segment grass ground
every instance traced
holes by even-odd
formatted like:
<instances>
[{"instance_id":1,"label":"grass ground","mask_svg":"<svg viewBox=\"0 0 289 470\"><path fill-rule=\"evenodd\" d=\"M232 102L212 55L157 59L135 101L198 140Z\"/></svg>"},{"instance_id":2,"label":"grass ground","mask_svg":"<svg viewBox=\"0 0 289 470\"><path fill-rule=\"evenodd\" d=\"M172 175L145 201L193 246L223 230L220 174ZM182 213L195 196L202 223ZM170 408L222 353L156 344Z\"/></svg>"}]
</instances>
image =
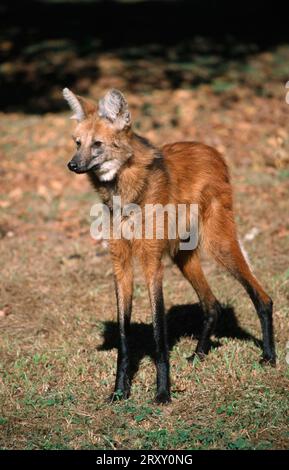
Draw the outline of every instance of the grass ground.
<instances>
[{"instance_id":1,"label":"grass ground","mask_svg":"<svg viewBox=\"0 0 289 470\"><path fill-rule=\"evenodd\" d=\"M111 405L106 400L113 387L116 361L116 322L112 271L106 245L92 240L89 233L91 205L97 198L83 175L71 175L65 166L73 150L71 139L72 124L67 114L46 114L42 116L13 113L0 114L1 165L0 170L0 239L1 280L0 287L1 374L0 383L0 447L6 449L214 449L288 449L288 386L289 370L285 359L288 330L289 235L288 106L285 102L284 84L275 75L264 87L265 93L255 93L250 82L231 87L224 79L194 89L183 87L128 95L138 131L158 145L166 141L196 139L215 146L227 157L235 190L235 206L240 235L257 276L273 298L278 361L276 369L260 367L260 327L252 306L239 285L208 260L204 260L204 267L214 291L226 308L218 326L211 351L204 363L188 363L187 359L195 345L201 322L201 315L195 293L167 259L164 289L169 326L173 403L165 407L154 405L155 378L150 310L141 274L137 266L132 330L134 358L139 367L133 382L131 399ZM115 85L109 64L113 57L102 57L102 78L90 93L96 97L108 86ZM278 62L278 55L253 57L251 65L266 77ZM285 57L288 51L283 48L278 54ZM121 61L113 62L117 71ZM243 76L251 76L248 69Z\"/></svg>"}]
</instances>

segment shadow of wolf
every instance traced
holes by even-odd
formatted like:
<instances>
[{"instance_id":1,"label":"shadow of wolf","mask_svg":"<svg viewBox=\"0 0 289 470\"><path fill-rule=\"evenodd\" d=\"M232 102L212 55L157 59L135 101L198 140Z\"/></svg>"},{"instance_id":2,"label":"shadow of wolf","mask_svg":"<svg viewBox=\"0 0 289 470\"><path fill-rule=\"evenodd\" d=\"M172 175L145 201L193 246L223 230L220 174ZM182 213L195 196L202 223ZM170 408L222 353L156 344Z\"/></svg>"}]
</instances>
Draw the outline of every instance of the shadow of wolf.
<instances>
[{"instance_id":1,"label":"shadow of wolf","mask_svg":"<svg viewBox=\"0 0 289 470\"><path fill-rule=\"evenodd\" d=\"M167 314L168 339L169 351L184 337L190 337L198 340L201 334L204 322L204 315L199 303L191 304L177 305L170 308ZM141 360L148 355L155 363L155 345L153 335L153 329L151 324L137 323L131 323L130 330L130 348L131 352L130 379L132 380L139 368ZM222 305L217 324L214 332L215 340L210 340L210 350L218 348L222 346L218 339L224 338L239 339L245 341L251 341L260 348L262 347L262 342L240 326L233 308L229 305ZM119 337L119 331L117 322L113 321L104 321L103 343L98 348L98 350L111 350L118 347Z\"/></svg>"}]
</instances>

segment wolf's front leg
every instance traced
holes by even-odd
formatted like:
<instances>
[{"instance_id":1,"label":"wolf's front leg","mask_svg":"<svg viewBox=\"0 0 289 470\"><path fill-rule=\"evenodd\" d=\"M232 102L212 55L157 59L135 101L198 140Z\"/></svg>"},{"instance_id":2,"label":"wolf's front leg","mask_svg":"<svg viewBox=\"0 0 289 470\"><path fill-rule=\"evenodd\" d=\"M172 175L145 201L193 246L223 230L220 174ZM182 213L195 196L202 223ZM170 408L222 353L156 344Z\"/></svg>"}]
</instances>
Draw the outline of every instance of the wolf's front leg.
<instances>
[{"instance_id":1,"label":"wolf's front leg","mask_svg":"<svg viewBox=\"0 0 289 470\"><path fill-rule=\"evenodd\" d=\"M130 384L131 380L130 373L129 346L129 331L131 315L132 301L132 288L133 280L131 258L130 256L123 256L125 252L121 252L121 256L113 257L114 270L117 305L117 312L119 332L119 340L116 377L115 388L111 398L112 401L122 399L128 399L130 392Z\"/></svg>"},{"instance_id":2,"label":"wolf's front leg","mask_svg":"<svg viewBox=\"0 0 289 470\"><path fill-rule=\"evenodd\" d=\"M157 386L156 403L163 404L170 402L170 385L169 362L169 354L167 336L167 331L162 286L163 268L160 261L148 259L145 264L144 268L148 287L152 313L154 337L155 341L156 351Z\"/></svg>"}]
</instances>

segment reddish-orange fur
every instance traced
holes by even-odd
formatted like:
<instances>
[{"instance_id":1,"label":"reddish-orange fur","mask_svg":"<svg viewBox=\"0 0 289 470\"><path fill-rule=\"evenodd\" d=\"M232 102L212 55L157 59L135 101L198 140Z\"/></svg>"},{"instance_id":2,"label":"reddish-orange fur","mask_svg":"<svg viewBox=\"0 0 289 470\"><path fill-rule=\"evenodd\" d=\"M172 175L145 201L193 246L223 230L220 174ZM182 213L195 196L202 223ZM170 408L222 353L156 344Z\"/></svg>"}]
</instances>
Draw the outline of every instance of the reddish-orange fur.
<instances>
[{"instance_id":1,"label":"reddish-orange fur","mask_svg":"<svg viewBox=\"0 0 289 470\"><path fill-rule=\"evenodd\" d=\"M182 203L189 204L193 203L199 205L200 225L200 246L192 255L195 264L195 258L199 257L199 251L201 247L238 278L238 270L246 277L250 278L256 289L260 291L263 301L269 301L268 297L252 274L242 254L238 243L233 213L232 192L227 166L219 153L214 149L201 143L189 142L180 142L172 144L168 144L161 148L163 156L164 169L147 169L148 163L153 159L153 151L134 141L134 134L130 133L129 142L134 154L128 165L122 168L118 177L117 188L106 188L96 186L105 201L110 205L112 195L120 195L124 204L131 202L137 203L142 207L148 203L165 205L169 203L177 204ZM110 240L113 260L119 260L115 264L124 263L134 254L139 257L146 273L150 271L150 263L155 270L156 259L160 262L163 254L174 241L162 240L123 240ZM127 276L127 270L123 270L123 275ZM189 277L187 268L185 277ZM177 257L179 265L181 256ZM186 251L183 257L188 258Z\"/></svg>"},{"instance_id":2,"label":"reddish-orange fur","mask_svg":"<svg viewBox=\"0 0 289 470\"><path fill-rule=\"evenodd\" d=\"M204 144L193 142L180 142L166 145L158 149L134 133L129 126L121 130L114 129L112 125L97 115L91 104L86 110L86 119L77 126L75 134L89 142L95 138L100 139L109 147L111 154L117 155L122 164L114 180L108 183L101 182L93 171L88 174L90 178L105 204L112 208L112 197L116 195L120 196L123 204L136 203L143 209L146 204L199 204L199 243L197 249L190 251L179 251L179 240L158 239L124 240L110 240L110 249L117 287L118 315L121 327L122 349L126 351L127 344L125 339L127 331L124 325L129 323L130 317L133 279L132 266L132 257L136 256L142 265L151 300L156 330L158 381L158 401L164 402L169 400L169 378L162 379L161 363L167 361L165 341L165 329L162 314L162 298L163 256L167 251L196 291L206 315L204 331L197 348L197 353L201 358L207 352L208 340L220 307L207 282L200 263L200 253L203 249L243 284L251 298L261 320L264 339L264 360L274 364L275 360L274 346L272 334L272 302L252 273L245 260L238 242L233 212L232 191L227 166L220 154L214 149ZM122 353L119 357L118 375L116 389L120 388L126 397L129 391L128 367ZM85 108L85 99L81 104ZM159 345L158 330L161 340Z\"/></svg>"}]
</instances>

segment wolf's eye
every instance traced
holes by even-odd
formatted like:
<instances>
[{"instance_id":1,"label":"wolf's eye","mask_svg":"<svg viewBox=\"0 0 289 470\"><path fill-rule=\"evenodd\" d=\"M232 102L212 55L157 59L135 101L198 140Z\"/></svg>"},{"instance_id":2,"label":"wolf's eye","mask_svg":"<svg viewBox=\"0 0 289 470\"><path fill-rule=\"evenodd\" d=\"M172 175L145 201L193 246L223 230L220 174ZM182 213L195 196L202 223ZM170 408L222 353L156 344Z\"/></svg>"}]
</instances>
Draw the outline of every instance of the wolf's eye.
<instances>
[{"instance_id":1,"label":"wolf's eye","mask_svg":"<svg viewBox=\"0 0 289 470\"><path fill-rule=\"evenodd\" d=\"M102 144L102 142L100 141L95 141L92 143L92 147L95 148L99 148Z\"/></svg>"},{"instance_id":2,"label":"wolf's eye","mask_svg":"<svg viewBox=\"0 0 289 470\"><path fill-rule=\"evenodd\" d=\"M75 141L77 148L79 148L81 144L81 141L78 137Z\"/></svg>"}]
</instances>

